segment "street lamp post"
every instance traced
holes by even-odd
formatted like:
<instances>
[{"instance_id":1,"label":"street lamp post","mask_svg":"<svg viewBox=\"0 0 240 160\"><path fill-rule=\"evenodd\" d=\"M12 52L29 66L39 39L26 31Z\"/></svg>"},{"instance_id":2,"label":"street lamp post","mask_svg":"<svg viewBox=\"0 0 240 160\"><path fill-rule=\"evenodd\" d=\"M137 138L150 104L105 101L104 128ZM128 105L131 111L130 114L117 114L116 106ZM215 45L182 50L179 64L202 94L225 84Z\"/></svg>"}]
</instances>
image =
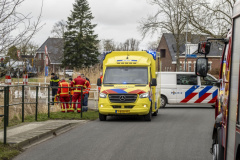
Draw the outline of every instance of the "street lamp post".
<instances>
[{"instance_id":1,"label":"street lamp post","mask_svg":"<svg viewBox=\"0 0 240 160\"><path fill-rule=\"evenodd\" d=\"M185 73L187 69L186 70L187 56L187 38L188 34L187 36L188 32L188 27L189 15L187 17L187 25L186 38L185 51L185 63L184 67ZM189 12L187 13L189 14Z\"/></svg>"}]
</instances>

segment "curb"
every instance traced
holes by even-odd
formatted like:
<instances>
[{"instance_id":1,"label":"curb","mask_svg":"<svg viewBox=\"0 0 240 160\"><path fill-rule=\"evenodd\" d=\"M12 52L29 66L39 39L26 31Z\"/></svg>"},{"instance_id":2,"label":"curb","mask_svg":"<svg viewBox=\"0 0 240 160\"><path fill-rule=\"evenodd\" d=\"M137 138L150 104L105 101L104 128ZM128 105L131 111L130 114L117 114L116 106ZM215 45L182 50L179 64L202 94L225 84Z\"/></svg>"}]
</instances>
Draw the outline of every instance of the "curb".
<instances>
[{"instance_id":1,"label":"curb","mask_svg":"<svg viewBox=\"0 0 240 160\"><path fill-rule=\"evenodd\" d=\"M86 123L89 121L83 123L77 122L79 123L72 123L66 124L57 128L50 130L44 133L40 134L36 136L23 141L19 143L8 143L11 145L15 145L21 148L26 149L32 146L45 141L49 139L53 138L74 128L79 125L81 125Z\"/></svg>"}]
</instances>

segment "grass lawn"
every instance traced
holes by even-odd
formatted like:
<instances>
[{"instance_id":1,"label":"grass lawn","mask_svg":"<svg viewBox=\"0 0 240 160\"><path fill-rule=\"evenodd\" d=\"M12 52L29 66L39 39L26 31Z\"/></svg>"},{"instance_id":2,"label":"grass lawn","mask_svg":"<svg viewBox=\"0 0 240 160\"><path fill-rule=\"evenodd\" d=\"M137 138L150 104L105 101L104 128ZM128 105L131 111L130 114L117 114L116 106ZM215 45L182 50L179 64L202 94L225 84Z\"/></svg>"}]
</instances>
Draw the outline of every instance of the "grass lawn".
<instances>
[{"instance_id":1,"label":"grass lawn","mask_svg":"<svg viewBox=\"0 0 240 160\"><path fill-rule=\"evenodd\" d=\"M4 143L0 143L0 160L9 160L21 153L21 150L18 148L13 146L7 145L2 144Z\"/></svg>"}]
</instances>

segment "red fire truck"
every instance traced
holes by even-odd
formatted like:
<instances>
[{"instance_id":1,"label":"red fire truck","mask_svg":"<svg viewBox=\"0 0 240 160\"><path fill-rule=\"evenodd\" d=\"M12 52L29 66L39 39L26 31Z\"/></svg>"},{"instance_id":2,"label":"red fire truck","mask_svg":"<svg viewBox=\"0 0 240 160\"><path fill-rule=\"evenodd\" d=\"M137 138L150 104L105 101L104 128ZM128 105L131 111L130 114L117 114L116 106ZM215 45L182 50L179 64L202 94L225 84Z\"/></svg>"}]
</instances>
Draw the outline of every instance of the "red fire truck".
<instances>
[{"instance_id":1,"label":"red fire truck","mask_svg":"<svg viewBox=\"0 0 240 160\"><path fill-rule=\"evenodd\" d=\"M213 159L218 160L234 160L232 159L240 160L240 102L240 88L239 90L240 84L240 1L237 1L235 5L234 5L232 22L233 22L232 28L229 32L227 38L223 39L208 39L208 41L199 43L199 52L203 54L208 54L211 47L211 40L219 40L225 43L225 48L223 52L220 71L219 80L220 78L219 87L219 92L218 103L216 106L216 119L213 131L213 143L212 147L210 151L213 155ZM208 66L207 55L205 58L201 58L197 59L196 68L196 74L205 77L208 71Z\"/></svg>"}]
</instances>

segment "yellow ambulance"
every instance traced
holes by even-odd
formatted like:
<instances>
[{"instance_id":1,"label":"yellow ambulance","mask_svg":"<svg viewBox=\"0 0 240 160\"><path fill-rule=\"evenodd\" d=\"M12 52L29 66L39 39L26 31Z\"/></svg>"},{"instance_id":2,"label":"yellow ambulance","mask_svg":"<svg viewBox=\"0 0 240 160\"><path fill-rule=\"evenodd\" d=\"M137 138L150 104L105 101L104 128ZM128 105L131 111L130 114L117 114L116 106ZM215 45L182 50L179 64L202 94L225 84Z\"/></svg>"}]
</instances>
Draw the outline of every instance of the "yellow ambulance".
<instances>
[{"instance_id":1,"label":"yellow ambulance","mask_svg":"<svg viewBox=\"0 0 240 160\"><path fill-rule=\"evenodd\" d=\"M156 52L152 51L113 51L111 52L105 52L103 60L103 78L98 80L97 85L101 87L99 101L98 105L99 113L99 117L100 121L105 121L108 116L133 115L143 116L146 121L151 121L152 115L156 116L159 108L160 94L156 92L157 83L155 69L156 71Z\"/></svg>"}]
</instances>

